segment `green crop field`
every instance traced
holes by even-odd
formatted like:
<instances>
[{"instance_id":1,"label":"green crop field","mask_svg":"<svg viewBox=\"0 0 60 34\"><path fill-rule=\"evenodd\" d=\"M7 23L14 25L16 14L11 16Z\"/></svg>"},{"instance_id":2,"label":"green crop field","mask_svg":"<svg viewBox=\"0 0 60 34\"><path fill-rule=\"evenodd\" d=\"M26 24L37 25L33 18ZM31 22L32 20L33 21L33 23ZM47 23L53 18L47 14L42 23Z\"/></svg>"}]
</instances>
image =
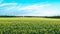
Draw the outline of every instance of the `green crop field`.
<instances>
[{"instance_id":1,"label":"green crop field","mask_svg":"<svg viewBox=\"0 0 60 34\"><path fill-rule=\"evenodd\" d=\"M48 18L0 18L0 34L60 34L60 19L56 19Z\"/></svg>"}]
</instances>

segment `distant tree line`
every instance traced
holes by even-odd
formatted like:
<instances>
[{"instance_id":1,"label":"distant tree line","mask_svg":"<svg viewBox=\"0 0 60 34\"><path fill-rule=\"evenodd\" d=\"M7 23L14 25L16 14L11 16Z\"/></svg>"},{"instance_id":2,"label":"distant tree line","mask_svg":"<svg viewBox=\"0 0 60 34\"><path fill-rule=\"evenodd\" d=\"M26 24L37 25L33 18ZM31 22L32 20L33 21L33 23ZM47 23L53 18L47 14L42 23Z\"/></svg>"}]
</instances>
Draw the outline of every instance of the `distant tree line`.
<instances>
[{"instance_id":1,"label":"distant tree line","mask_svg":"<svg viewBox=\"0 0 60 34\"><path fill-rule=\"evenodd\" d=\"M0 16L1 17L33 17L42 18L40 17L47 18L60 18L60 16L11 16L3 15L5 16Z\"/></svg>"},{"instance_id":2,"label":"distant tree line","mask_svg":"<svg viewBox=\"0 0 60 34\"><path fill-rule=\"evenodd\" d=\"M60 16L45 16L45 18L60 18Z\"/></svg>"}]
</instances>

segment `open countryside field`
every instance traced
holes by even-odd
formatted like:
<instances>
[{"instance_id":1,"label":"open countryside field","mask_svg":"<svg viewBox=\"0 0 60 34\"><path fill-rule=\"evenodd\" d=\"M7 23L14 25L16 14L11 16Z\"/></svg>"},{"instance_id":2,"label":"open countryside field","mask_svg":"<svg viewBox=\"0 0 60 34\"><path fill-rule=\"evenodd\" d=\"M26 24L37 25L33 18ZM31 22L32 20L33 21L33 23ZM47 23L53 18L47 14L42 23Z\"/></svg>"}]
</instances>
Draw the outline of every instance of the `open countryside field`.
<instances>
[{"instance_id":1,"label":"open countryside field","mask_svg":"<svg viewBox=\"0 0 60 34\"><path fill-rule=\"evenodd\" d=\"M48 18L0 18L0 34L60 34L60 19L56 19Z\"/></svg>"}]
</instances>

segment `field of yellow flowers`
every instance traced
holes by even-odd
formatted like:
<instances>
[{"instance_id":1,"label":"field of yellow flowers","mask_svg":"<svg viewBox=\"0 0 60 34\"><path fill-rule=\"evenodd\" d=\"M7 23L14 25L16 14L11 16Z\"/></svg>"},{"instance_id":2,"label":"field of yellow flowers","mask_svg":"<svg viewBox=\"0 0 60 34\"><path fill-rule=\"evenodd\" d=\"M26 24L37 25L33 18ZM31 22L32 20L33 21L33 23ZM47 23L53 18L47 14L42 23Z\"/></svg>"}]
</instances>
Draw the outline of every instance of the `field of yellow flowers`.
<instances>
[{"instance_id":1,"label":"field of yellow flowers","mask_svg":"<svg viewBox=\"0 0 60 34\"><path fill-rule=\"evenodd\" d=\"M0 34L60 34L60 19L56 19L48 18L0 18Z\"/></svg>"}]
</instances>

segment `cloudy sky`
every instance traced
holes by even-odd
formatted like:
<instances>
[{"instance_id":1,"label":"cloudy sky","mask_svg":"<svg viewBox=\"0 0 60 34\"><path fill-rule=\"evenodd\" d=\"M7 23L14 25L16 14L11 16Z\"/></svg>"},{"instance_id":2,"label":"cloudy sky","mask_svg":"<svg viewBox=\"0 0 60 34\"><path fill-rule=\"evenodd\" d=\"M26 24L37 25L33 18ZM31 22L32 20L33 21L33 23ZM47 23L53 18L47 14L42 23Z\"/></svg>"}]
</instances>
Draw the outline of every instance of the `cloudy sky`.
<instances>
[{"instance_id":1,"label":"cloudy sky","mask_svg":"<svg viewBox=\"0 0 60 34\"><path fill-rule=\"evenodd\" d=\"M4 15L15 16L53 16L60 15L60 0L0 0L0 15Z\"/></svg>"}]
</instances>

